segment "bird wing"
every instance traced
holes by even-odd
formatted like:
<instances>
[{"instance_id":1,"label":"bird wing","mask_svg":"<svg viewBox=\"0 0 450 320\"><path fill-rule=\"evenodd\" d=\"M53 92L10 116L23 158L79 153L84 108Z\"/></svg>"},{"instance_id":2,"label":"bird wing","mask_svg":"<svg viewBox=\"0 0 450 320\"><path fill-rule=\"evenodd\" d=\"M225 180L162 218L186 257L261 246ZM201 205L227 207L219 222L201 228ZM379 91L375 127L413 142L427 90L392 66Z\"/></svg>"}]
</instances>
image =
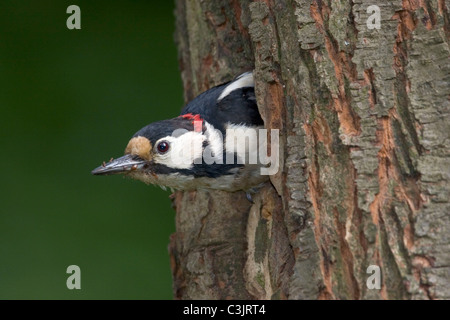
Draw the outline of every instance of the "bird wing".
<instances>
[{"instance_id":1,"label":"bird wing","mask_svg":"<svg viewBox=\"0 0 450 320\"><path fill-rule=\"evenodd\" d=\"M212 88L202 93L186 105L181 112L181 116L190 114L194 115L198 115L216 128L224 132L228 124L232 124L250 126L259 126L264 124L259 113L256 101L253 76L252 72L247 72L240 75L231 81Z\"/></svg>"}]
</instances>

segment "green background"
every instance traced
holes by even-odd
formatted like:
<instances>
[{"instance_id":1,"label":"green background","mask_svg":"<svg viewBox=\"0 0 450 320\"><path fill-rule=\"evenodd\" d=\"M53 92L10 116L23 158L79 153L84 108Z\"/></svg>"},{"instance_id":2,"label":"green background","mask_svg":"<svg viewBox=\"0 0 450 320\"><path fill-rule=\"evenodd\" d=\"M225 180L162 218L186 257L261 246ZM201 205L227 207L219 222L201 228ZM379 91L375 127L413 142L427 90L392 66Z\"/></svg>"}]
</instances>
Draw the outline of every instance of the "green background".
<instances>
[{"instance_id":1,"label":"green background","mask_svg":"<svg viewBox=\"0 0 450 320\"><path fill-rule=\"evenodd\" d=\"M122 155L127 142L136 131L151 122L176 116L183 105L182 88L173 36L174 30L174 1L79 1L19 1L1 0L0 5L0 143L1 148L0 221L0 299L172 299L169 256L167 248L170 234L174 231L174 212L166 191L118 176L94 177L89 172L105 160ZM70 30L66 28L67 6L75 4L81 8L81 30ZM74 264L81 268L81 290L70 290L66 288L67 267Z\"/></svg>"}]
</instances>

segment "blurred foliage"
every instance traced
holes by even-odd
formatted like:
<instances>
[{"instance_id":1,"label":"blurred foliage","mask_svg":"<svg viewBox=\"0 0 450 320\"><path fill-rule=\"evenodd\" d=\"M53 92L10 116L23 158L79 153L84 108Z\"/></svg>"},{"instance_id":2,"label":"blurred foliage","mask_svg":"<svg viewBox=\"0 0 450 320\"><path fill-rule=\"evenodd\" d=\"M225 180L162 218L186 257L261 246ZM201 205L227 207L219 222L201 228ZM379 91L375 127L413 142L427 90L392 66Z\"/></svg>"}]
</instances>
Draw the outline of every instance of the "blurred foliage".
<instances>
[{"instance_id":1,"label":"blurred foliage","mask_svg":"<svg viewBox=\"0 0 450 320\"><path fill-rule=\"evenodd\" d=\"M150 122L176 116L183 105L182 89L173 37L174 28L173 1L118 1L63 1L1 0L0 5L0 132L2 175L0 189L0 299L172 299L170 266L167 248L170 234L174 231L174 213L168 197L170 193L155 187L118 176L92 177L90 171L105 160L122 155L127 142L136 131ZM66 286L66 268L73 263L81 268L81 290L68 290ZM81 8L81 30L70 30L66 28L67 6L75 4Z\"/></svg>"}]
</instances>

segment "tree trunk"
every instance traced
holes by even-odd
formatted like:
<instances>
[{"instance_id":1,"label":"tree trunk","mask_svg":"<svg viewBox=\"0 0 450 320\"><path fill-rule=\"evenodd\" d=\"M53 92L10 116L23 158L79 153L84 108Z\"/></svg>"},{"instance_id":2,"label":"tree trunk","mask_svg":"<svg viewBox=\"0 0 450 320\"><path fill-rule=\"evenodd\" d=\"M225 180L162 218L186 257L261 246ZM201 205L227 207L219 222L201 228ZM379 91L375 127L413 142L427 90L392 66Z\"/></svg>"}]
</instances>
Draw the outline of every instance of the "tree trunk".
<instances>
[{"instance_id":1,"label":"tree trunk","mask_svg":"<svg viewBox=\"0 0 450 320\"><path fill-rule=\"evenodd\" d=\"M267 129L280 129L280 170L254 197L254 205L247 201L244 192L231 193L215 191L177 192L174 201L176 209L176 232L171 239L170 249L175 299L450 299L449 211L450 179L449 29L448 0L369 1L365 0L238 0L220 1L176 0L176 37L186 102L208 88L228 80L243 71L254 70L258 105ZM367 286L372 274L370 265L380 267L380 287ZM376 25L372 4L380 9L379 30Z\"/></svg>"}]
</instances>

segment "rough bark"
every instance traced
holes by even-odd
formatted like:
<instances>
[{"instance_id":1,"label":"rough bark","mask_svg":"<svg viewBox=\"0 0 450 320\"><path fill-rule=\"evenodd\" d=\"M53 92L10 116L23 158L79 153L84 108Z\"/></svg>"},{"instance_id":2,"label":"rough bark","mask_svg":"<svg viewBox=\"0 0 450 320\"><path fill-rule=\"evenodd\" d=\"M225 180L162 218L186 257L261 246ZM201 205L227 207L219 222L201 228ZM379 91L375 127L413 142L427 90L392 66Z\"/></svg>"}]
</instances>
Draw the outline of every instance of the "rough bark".
<instances>
[{"instance_id":1,"label":"rough bark","mask_svg":"<svg viewBox=\"0 0 450 320\"><path fill-rule=\"evenodd\" d=\"M218 1L176 0L176 38L186 101L212 86L228 80L241 72L254 69L258 104L266 127L280 129L280 170L255 197L253 206L246 200L243 192L178 192L175 197L176 217L176 233L172 235L170 247L174 284L174 298L182 299L450 299L449 211L450 180L449 26L449 2L442 0L412 0L382 1L360 0L274 0L258 1L240 0ZM381 289L367 289L368 265L381 267ZM381 29L367 29L368 7L375 4L381 9Z\"/></svg>"}]
</instances>

